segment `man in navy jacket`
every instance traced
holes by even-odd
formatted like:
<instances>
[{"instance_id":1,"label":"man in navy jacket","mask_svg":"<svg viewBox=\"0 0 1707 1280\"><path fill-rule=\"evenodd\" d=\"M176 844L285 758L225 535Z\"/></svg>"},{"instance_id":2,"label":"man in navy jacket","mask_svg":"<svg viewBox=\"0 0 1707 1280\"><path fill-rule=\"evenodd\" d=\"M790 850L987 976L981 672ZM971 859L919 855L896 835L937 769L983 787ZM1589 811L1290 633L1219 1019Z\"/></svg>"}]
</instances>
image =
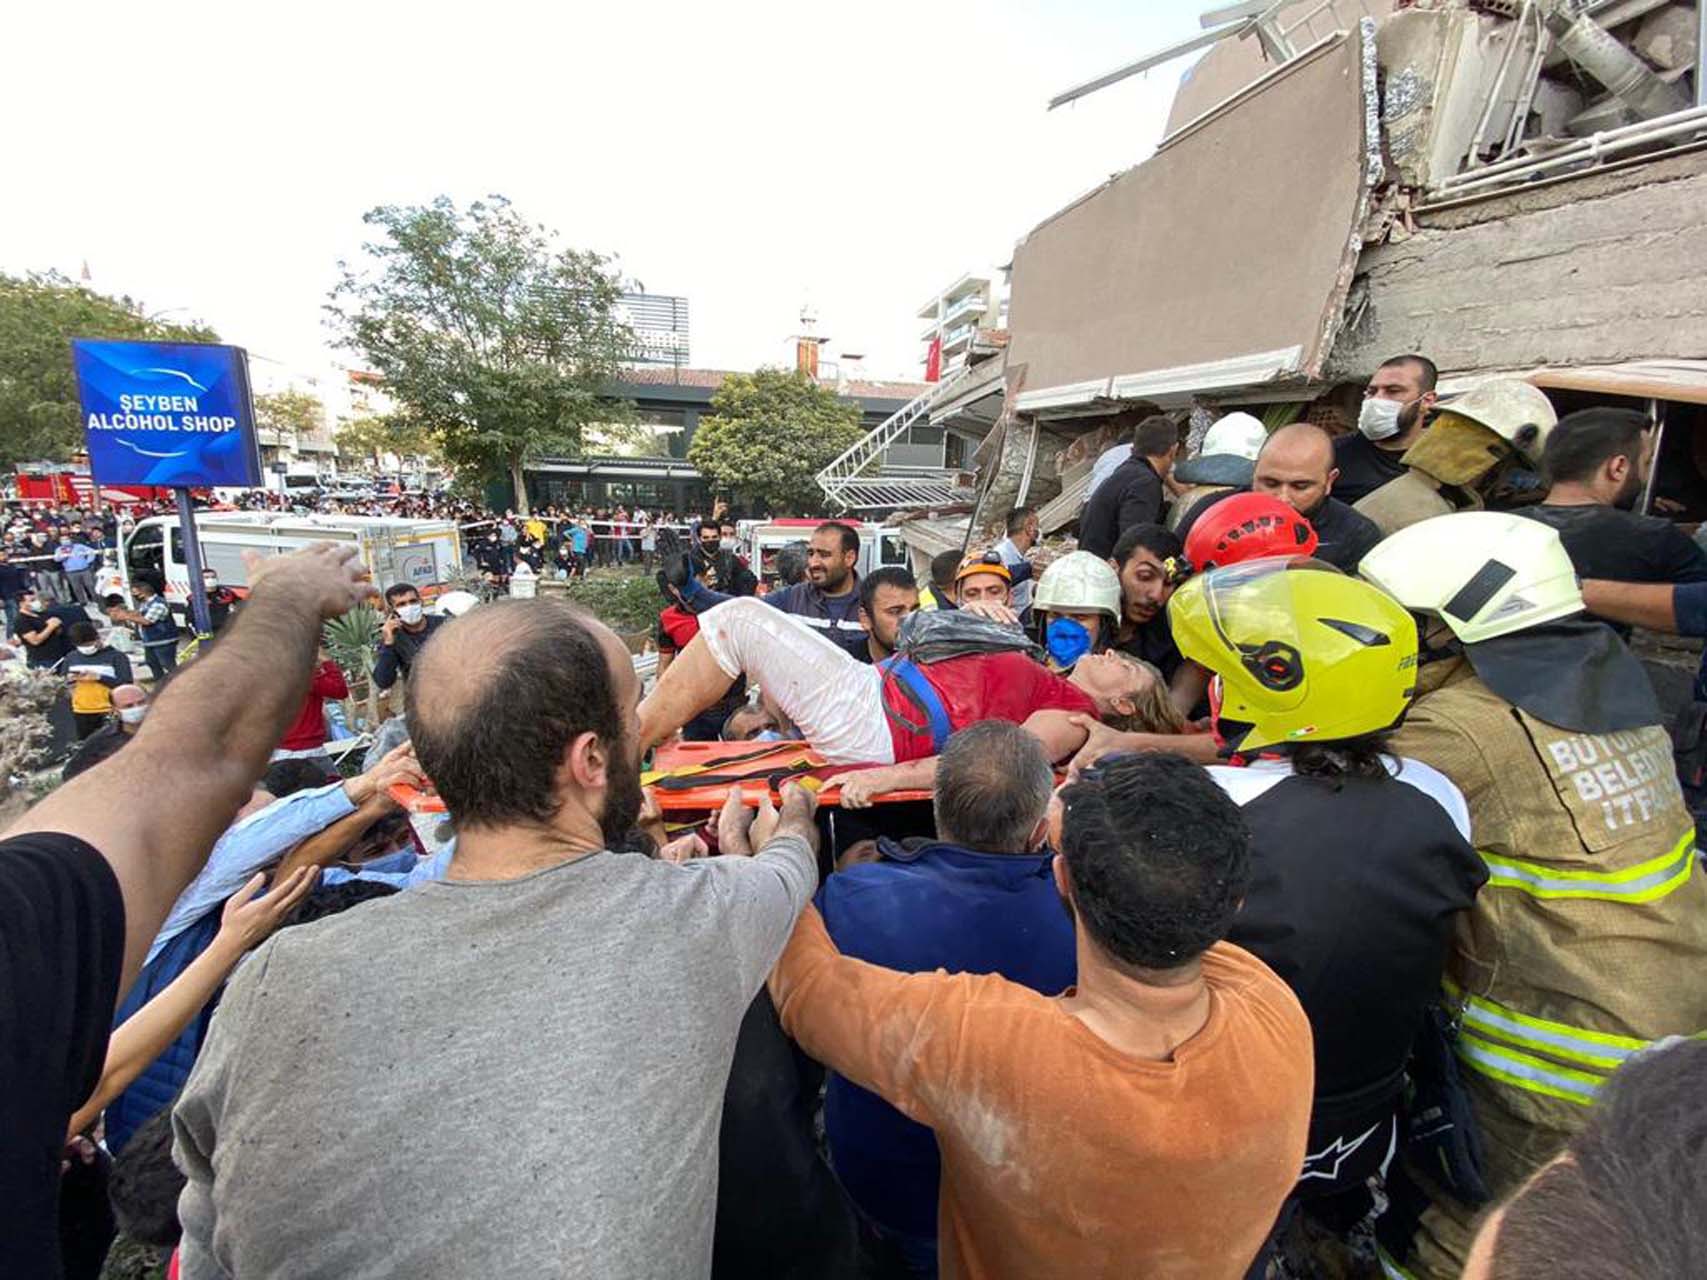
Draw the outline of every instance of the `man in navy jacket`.
<instances>
[{"instance_id":1,"label":"man in navy jacket","mask_svg":"<svg viewBox=\"0 0 1707 1280\"><path fill-rule=\"evenodd\" d=\"M1075 982L1074 927L1055 889L1048 855L1040 852L1054 776L1037 739L1011 722L987 721L963 729L949 740L936 767L934 802L937 840L879 841L880 860L837 871L821 887L816 901L831 937L844 954L904 972L995 973L1051 996ZM911 1269L931 1275L935 1272L939 1157L934 1132L902 1116L880 1098L832 1074L825 1098L825 1123L832 1163L844 1186L879 1229L899 1246Z\"/></svg>"}]
</instances>

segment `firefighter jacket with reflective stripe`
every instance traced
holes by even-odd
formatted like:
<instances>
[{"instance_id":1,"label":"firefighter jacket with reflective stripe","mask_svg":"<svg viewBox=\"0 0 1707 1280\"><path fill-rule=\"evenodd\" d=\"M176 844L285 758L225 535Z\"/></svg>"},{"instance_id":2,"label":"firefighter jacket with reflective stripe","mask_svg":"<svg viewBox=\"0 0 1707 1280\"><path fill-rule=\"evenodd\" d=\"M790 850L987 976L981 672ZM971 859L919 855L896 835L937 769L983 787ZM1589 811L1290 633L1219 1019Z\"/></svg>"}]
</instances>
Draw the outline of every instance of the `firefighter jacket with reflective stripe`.
<instances>
[{"instance_id":1,"label":"firefighter jacket with reflective stripe","mask_svg":"<svg viewBox=\"0 0 1707 1280\"><path fill-rule=\"evenodd\" d=\"M1707 881L1694 850L1694 825L1675 778L1669 736L1660 726L1603 734L1573 733L1536 719L1493 693L1461 660L1439 688L1419 698L1392 744L1395 751L1431 764L1459 786L1470 808L1473 840L1490 878L1461 922L1448 964L1448 997L1462 1018L1458 1050L1486 1129L1523 1140L1497 1142L1518 1166L1538 1164L1581 1126L1602 1082L1629 1056L1664 1035L1696 1035L1707 1028ZM1496 1196L1529 1170L1491 1158L1490 1184ZM1505 1114L1483 1117L1487 1105Z\"/></svg>"}]
</instances>

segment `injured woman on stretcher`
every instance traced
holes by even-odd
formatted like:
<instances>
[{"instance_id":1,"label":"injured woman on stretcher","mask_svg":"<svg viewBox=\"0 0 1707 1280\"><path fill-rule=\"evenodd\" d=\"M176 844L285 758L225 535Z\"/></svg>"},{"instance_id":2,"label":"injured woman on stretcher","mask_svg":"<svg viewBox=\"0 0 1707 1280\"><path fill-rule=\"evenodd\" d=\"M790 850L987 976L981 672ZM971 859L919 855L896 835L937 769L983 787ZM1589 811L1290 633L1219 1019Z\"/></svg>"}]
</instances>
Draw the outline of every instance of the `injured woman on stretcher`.
<instances>
[{"instance_id":1,"label":"injured woman on stretcher","mask_svg":"<svg viewBox=\"0 0 1707 1280\"><path fill-rule=\"evenodd\" d=\"M1067 677L1053 674L1022 651L978 652L918 663L901 653L879 666L863 664L801 620L751 597L727 601L699 616L699 632L670 666L638 708L642 751L665 742L698 713L718 703L734 680L745 675L830 764L874 764L885 766L843 776L843 804L851 807L887 791L932 788L936 756L951 733L981 720L998 719L1020 724L1039 739L1052 762L1066 762L1084 745L1095 720L1124 733L1179 733L1182 727L1159 672L1144 661L1116 651L1082 656Z\"/></svg>"}]
</instances>

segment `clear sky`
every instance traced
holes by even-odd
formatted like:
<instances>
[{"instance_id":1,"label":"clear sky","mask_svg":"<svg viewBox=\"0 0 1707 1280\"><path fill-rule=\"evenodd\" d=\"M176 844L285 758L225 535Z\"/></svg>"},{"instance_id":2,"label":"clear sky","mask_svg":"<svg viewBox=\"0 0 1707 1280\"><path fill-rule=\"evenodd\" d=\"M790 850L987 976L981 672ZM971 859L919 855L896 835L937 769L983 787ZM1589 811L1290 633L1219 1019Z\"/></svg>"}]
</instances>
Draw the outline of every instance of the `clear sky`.
<instances>
[{"instance_id":1,"label":"clear sky","mask_svg":"<svg viewBox=\"0 0 1707 1280\"><path fill-rule=\"evenodd\" d=\"M978 5L881 0L838 6L747 0L724 3L394 3L285 5L15 4L0 19L0 44L10 51L0 89L7 194L0 201L0 270L90 268L95 288L135 296L174 319L198 317L255 353L261 386L325 368L333 357L319 310L340 259L358 252L365 208L449 194L460 203L497 191L575 246L612 252L647 289L690 298L694 365L742 368L784 360L802 302L810 299L835 350L865 351L869 374L918 376L918 306L961 272L999 264L1034 223L1154 148L1185 59L1048 114L1049 95L1194 31L1209 0L1001 0Z\"/></svg>"}]
</instances>

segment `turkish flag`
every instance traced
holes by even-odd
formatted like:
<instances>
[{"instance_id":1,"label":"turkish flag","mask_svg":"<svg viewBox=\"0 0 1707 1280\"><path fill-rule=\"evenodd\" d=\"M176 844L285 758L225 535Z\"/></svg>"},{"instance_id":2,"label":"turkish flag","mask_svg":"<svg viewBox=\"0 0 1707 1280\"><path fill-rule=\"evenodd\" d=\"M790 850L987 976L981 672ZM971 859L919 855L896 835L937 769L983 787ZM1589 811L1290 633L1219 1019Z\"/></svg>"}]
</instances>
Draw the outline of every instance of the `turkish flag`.
<instances>
[{"instance_id":1,"label":"turkish flag","mask_svg":"<svg viewBox=\"0 0 1707 1280\"><path fill-rule=\"evenodd\" d=\"M925 374L925 381L934 383L940 380L942 357L942 344L940 336L932 338L927 351Z\"/></svg>"}]
</instances>

